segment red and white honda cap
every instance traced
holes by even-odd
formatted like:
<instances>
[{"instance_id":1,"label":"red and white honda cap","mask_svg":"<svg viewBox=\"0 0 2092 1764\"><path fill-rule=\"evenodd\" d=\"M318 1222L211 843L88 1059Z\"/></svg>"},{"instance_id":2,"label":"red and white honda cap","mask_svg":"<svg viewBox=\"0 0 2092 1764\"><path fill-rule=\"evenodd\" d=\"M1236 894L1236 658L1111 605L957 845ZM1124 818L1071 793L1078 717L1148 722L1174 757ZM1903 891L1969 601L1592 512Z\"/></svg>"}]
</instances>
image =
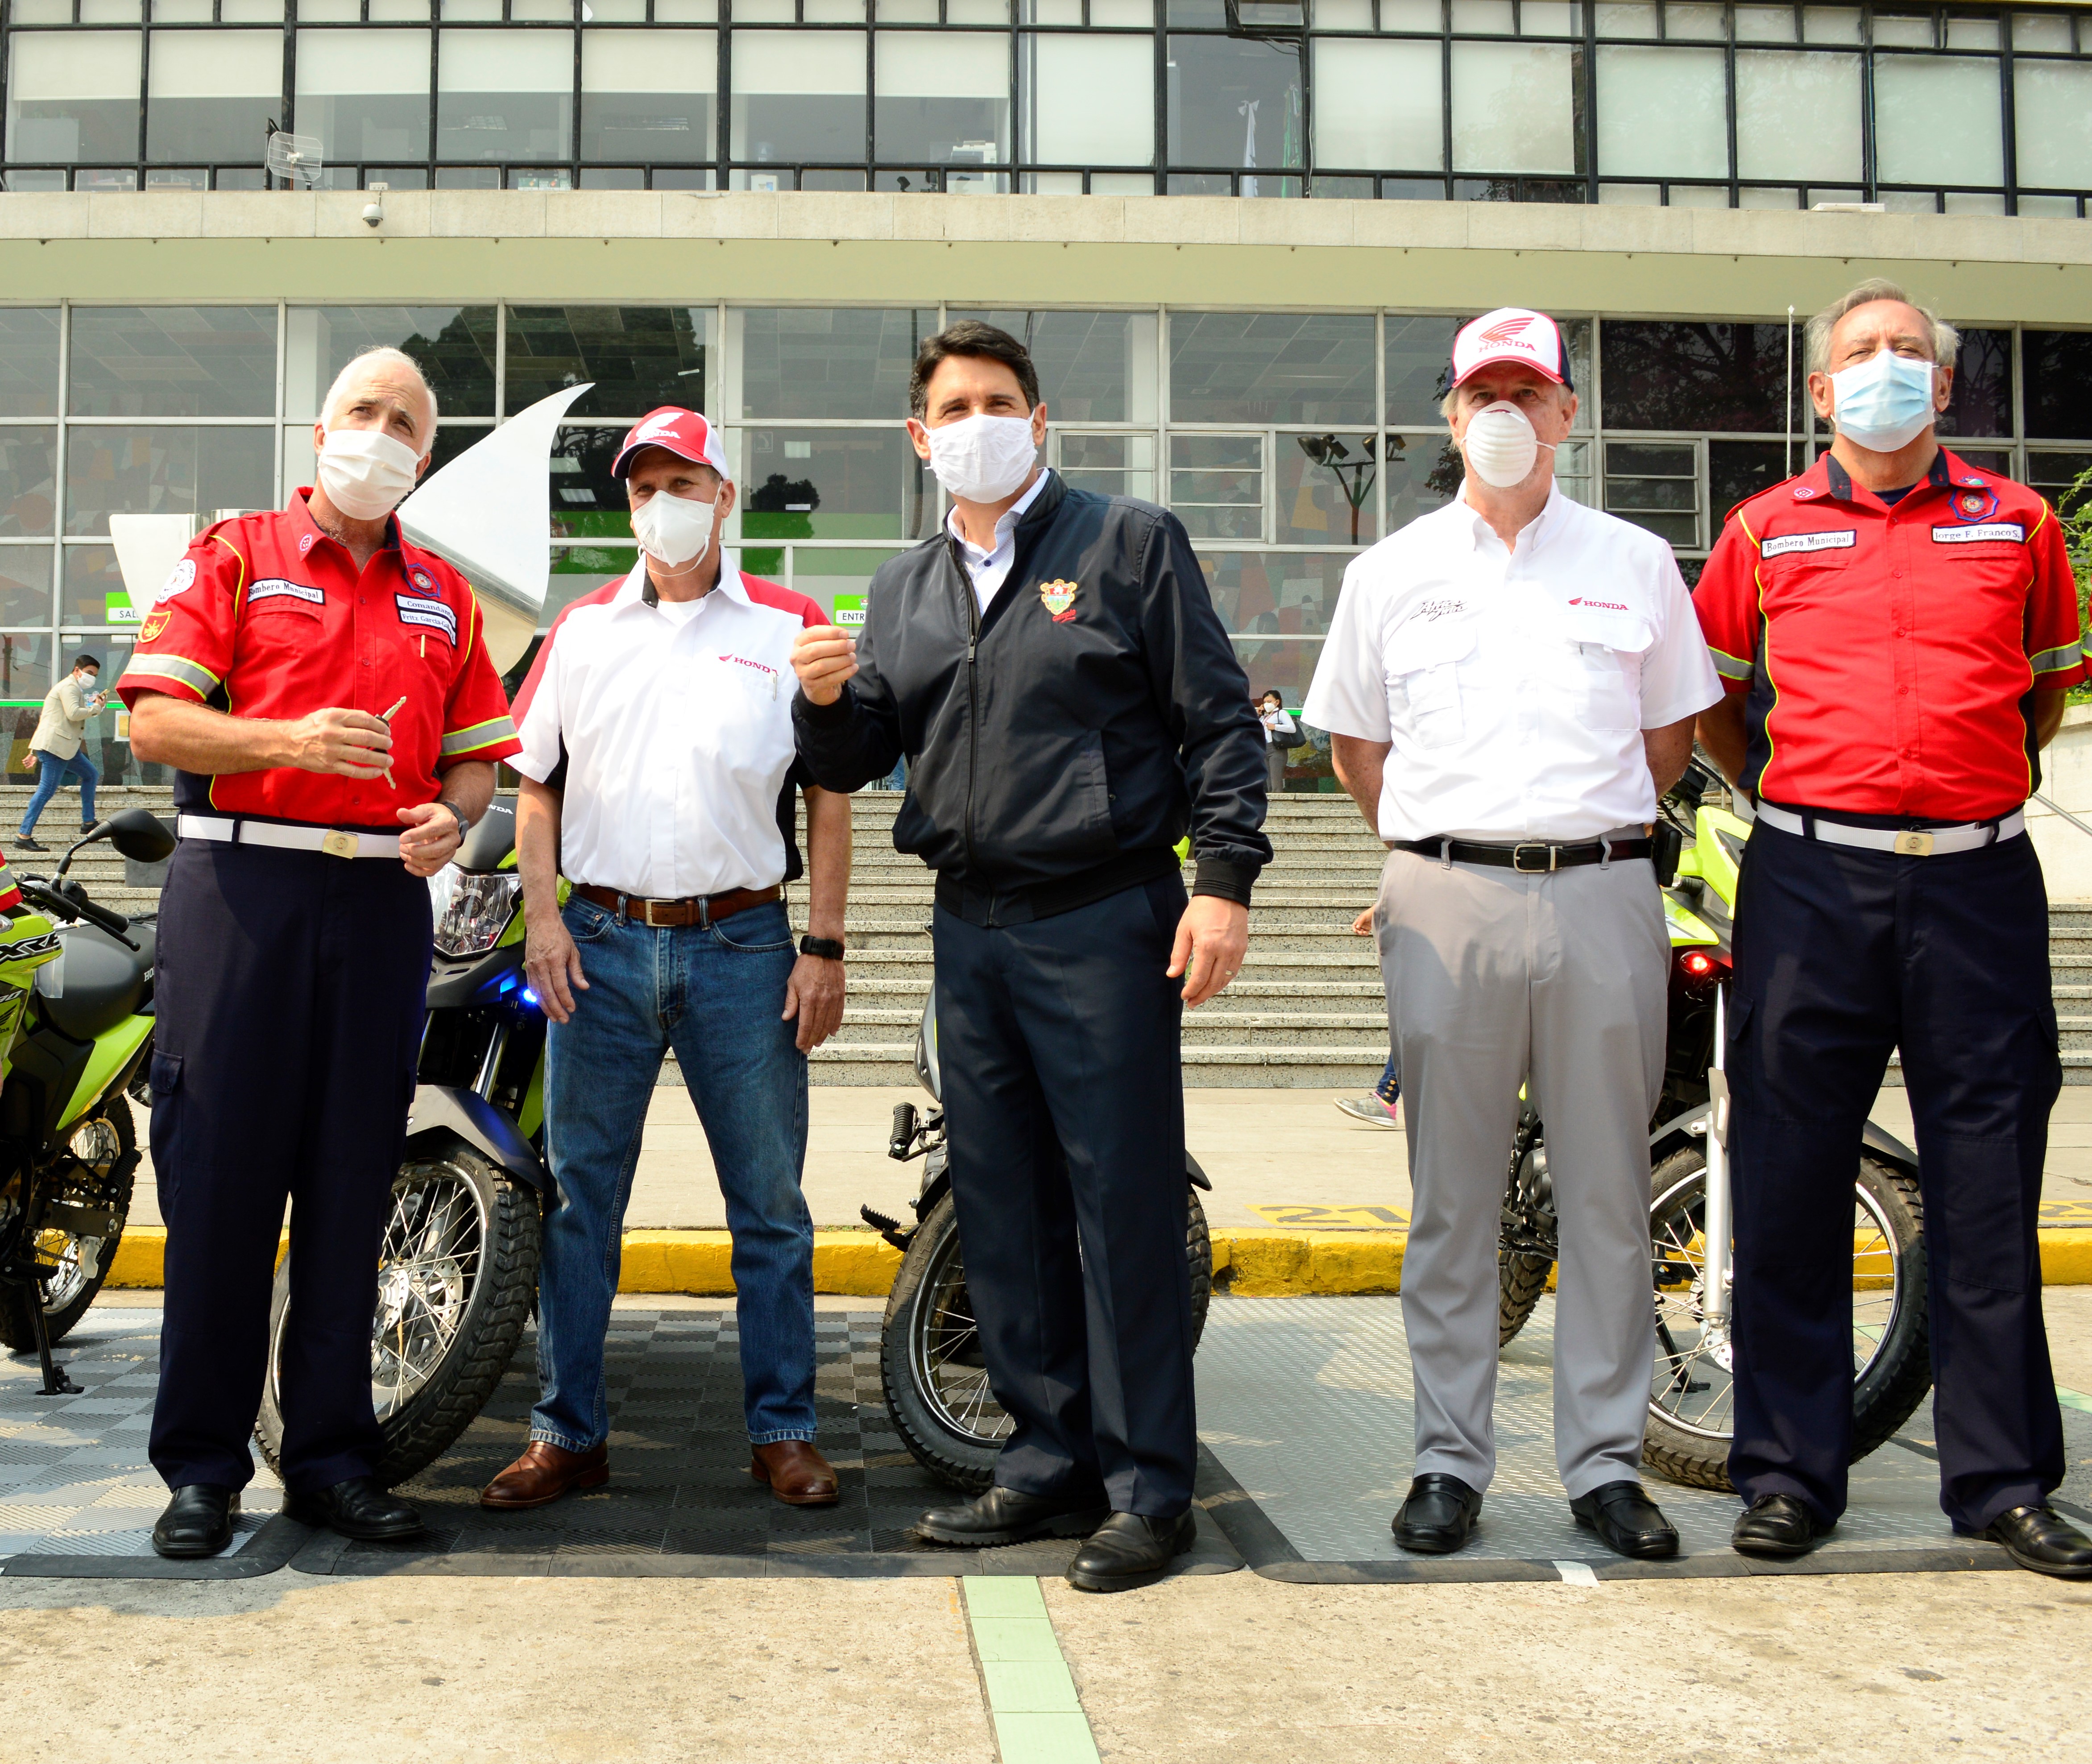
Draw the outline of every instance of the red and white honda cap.
<instances>
[{"instance_id":1,"label":"red and white honda cap","mask_svg":"<svg viewBox=\"0 0 2092 1764\"><path fill-rule=\"evenodd\" d=\"M723 478L731 482L732 473L716 432L701 414L676 407L661 407L645 416L627 435L611 470L614 478L625 478L633 456L647 447L659 447L692 462L708 465Z\"/></svg>"},{"instance_id":2,"label":"red and white honda cap","mask_svg":"<svg viewBox=\"0 0 2092 1764\"><path fill-rule=\"evenodd\" d=\"M1454 338L1451 362L1451 383L1457 387L1484 365L1511 361L1532 369L1548 379L1573 390L1570 361L1561 331L1552 318L1528 309L1504 308L1489 313L1463 326Z\"/></svg>"}]
</instances>

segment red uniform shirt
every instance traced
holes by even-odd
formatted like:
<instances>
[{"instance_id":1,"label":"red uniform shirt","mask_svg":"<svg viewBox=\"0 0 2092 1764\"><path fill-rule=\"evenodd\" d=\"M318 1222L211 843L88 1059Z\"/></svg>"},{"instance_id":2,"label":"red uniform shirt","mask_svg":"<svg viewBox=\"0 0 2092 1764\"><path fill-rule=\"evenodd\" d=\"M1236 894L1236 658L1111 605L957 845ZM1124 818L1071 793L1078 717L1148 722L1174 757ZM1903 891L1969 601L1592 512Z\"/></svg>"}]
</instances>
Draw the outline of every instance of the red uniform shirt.
<instances>
[{"instance_id":1,"label":"red uniform shirt","mask_svg":"<svg viewBox=\"0 0 2092 1764\"><path fill-rule=\"evenodd\" d=\"M1753 795L1788 807L1947 824L1994 819L2021 806L2039 780L2030 691L2070 688L2086 677L2075 586L2056 517L2038 493L1973 466L1942 449L1926 479L1892 505L1858 486L1827 452L1805 474L1762 492L1732 510L1694 594L1701 627L1727 692L1747 694L1748 761L1741 784Z\"/></svg>"},{"instance_id":2,"label":"red uniform shirt","mask_svg":"<svg viewBox=\"0 0 2092 1764\"><path fill-rule=\"evenodd\" d=\"M350 829L396 831L396 811L434 800L442 770L464 761L496 761L520 748L501 687L486 649L476 596L455 569L390 530L389 541L359 574L347 549L314 524L300 488L284 510L217 523L189 547L149 612L117 690L128 708L142 692L162 692L257 719L294 720L326 708L352 708L379 716L404 698L391 720L391 782L284 767L208 777L178 773L176 806Z\"/></svg>"},{"instance_id":3,"label":"red uniform shirt","mask_svg":"<svg viewBox=\"0 0 2092 1764\"><path fill-rule=\"evenodd\" d=\"M3 854L0 854L0 911L11 911L22 904L22 895L8 868Z\"/></svg>"}]
</instances>

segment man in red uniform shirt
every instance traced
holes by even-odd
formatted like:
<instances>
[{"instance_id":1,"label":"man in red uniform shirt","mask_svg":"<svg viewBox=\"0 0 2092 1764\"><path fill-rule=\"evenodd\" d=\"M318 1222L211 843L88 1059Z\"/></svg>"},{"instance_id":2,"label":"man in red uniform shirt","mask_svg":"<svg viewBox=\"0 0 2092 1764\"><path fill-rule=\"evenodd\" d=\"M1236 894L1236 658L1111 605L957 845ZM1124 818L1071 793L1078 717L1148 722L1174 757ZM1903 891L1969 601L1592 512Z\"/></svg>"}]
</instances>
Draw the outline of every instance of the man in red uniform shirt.
<instances>
[{"instance_id":1,"label":"man in red uniform shirt","mask_svg":"<svg viewBox=\"0 0 2092 1764\"><path fill-rule=\"evenodd\" d=\"M383 1442L372 1408L369 1367L379 1242L412 1097L432 931L426 879L447 862L493 793L494 762L518 749L472 591L454 569L402 540L391 512L427 465L436 427L435 400L411 359L389 349L357 357L335 382L315 430L318 482L279 512L218 522L191 546L155 599L120 685L139 759L175 767L178 844L161 902L151 1144L167 1233L161 1372L149 1452L174 1495L153 1535L162 1555L211 1555L229 1541L263 1386L273 1268L285 1195L293 1200L290 1310L282 1351L285 1510L352 1537L396 1537L420 1528L419 1514L373 1481Z\"/></svg>"},{"instance_id":2,"label":"man in red uniform shirt","mask_svg":"<svg viewBox=\"0 0 2092 1764\"><path fill-rule=\"evenodd\" d=\"M1734 509L1698 585L1695 605L1728 692L1699 720L1701 741L1757 809L1740 884L1728 1056L1735 1181L1733 1483L1747 1504L1731 1541L1749 1554L1798 1556L1833 1527L1845 1506L1852 1424L1851 1196L1861 1130L1893 1049L1900 1048L1921 1152L1942 1505L1958 1534L1993 1537L2023 1567L2071 1577L2092 1576L2092 1545L2047 1504L2064 1474L2064 1441L2041 1311L2036 1225L2050 1111L2060 1083L2042 877L2022 812L2069 688L2086 677L2075 589L2055 513L2037 494L1940 448L1934 423L1950 400L1956 335L1890 283L1867 282L1816 315L1807 329L1810 396L1837 435L1811 469Z\"/></svg>"}]
</instances>

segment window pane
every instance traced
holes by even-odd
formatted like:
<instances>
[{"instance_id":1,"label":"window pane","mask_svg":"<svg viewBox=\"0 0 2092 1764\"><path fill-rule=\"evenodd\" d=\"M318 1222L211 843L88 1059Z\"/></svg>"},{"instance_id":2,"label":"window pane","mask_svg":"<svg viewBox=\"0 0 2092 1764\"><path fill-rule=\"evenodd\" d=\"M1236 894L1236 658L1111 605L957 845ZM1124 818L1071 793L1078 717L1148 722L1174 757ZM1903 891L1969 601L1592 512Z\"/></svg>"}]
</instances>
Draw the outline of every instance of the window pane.
<instances>
[{"instance_id":1,"label":"window pane","mask_svg":"<svg viewBox=\"0 0 2092 1764\"><path fill-rule=\"evenodd\" d=\"M1861 177L1861 64L1858 56L1740 51L1736 54L1738 162L1740 175L1746 179L1850 184Z\"/></svg>"},{"instance_id":2,"label":"window pane","mask_svg":"<svg viewBox=\"0 0 2092 1764\"><path fill-rule=\"evenodd\" d=\"M1995 184L2003 182L1999 63L1988 58L1877 56L1874 68L1874 107L1878 179L1889 183Z\"/></svg>"},{"instance_id":3,"label":"window pane","mask_svg":"<svg viewBox=\"0 0 2092 1764\"><path fill-rule=\"evenodd\" d=\"M1374 513L1375 487L1379 471L1379 436L1355 434L1279 436L1275 536L1277 541L1320 544L1369 544L1377 537Z\"/></svg>"},{"instance_id":4,"label":"window pane","mask_svg":"<svg viewBox=\"0 0 2092 1764\"><path fill-rule=\"evenodd\" d=\"M848 548L829 549L802 546L793 547L790 569L793 589L815 600L840 625L862 625L871 578L880 567L898 553L890 550Z\"/></svg>"},{"instance_id":5,"label":"window pane","mask_svg":"<svg viewBox=\"0 0 2092 1764\"><path fill-rule=\"evenodd\" d=\"M2092 436L2092 331L2025 331L2022 335L2026 435L2034 439L2083 439Z\"/></svg>"},{"instance_id":6,"label":"window pane","mask_svg":"<svg viewBox=\"0 0 2092 1764\"><path fill-rule=\"evenodd\" d=\"M756 417L883 420L899 424L907 413L907 383L916 349L938 329L936 310L819 309L737 309L729 318L741 326L741 414Z\"/></svg>"},{"instance_id":7,"label":"window pane","mask_svg":"<svg viewBox=\"0 0 2092 1764\"><path fill-rule=\"evenodd\" d=\"M554 538L632 539L626 485L611 473L625 431L620 427L563 426L557 432L550 462L551 533ZM627 554L620 570L617 559L597 551L554 551L555 569L584 568L600 573L628 573L633 559ZM515 312L511 310L512 340L515 335Z\"/></svg>"},{"instance_id":8,"label":"window pane","mask_svg":"<svg viewBox=\"0 0 2092 1764\"><path fill-rule=\"evenodd\" d=\"M746 429L733 437L739 457L741 536L750 544L796 538L899 540L921 537L934 521L935 493L904 430L897 426L875 430Z\"/></svg>"},{"instance_id":9,"label":"window pane","mask_svg":"<svg viewBox=\"0 0 2092 1764\"><path fill-rule=\"evenodd\" d=\"M1785 324L1606 321L1601 326L1606 428L1785 433L1787 422L1786 375L1787 332ZM1798 326L1795 339L1795 370L1797 383L1802 373L1801 341ZM1608 449L1608 471L1625 450L1616 445ZM1806 407L1798 396L1793 406L1797 426Z\"/></svg>"},{"instance_id":10,"label":"window pane","mask_svg":"<svg viewBox=\"0 0 2092 1764\"><path fill-rule=\"evenodd\" d=\"M2092 186L2092 63L2066 63L2017 60L2013 71L2016 119L2017 175L2020 184L2082 188Z\"/></svg>"},{"instance_id":11,"label":"window pane","mask_svg":"<svg viewBox=\"0 0 2092 1764\"><path fill-rule=\"evenodd\" d=\"M0 428L0 537L32 537L49 535L54 531L56 430L50 428ZM0 623L20 622L0 613Z\"/></svg>"},{"instance_id":12,"label":"window pane","mask_svg":"<svg viewBox=\"0 0 2092 1764\"><path fill-rule=\"evenodd\" d=\"M1057 469L1070 486L1103 495L1132 496L1151 503L1158 500L1156 481L1156 436L1148 433L1073 434L1056 423L1049 432L1049 439L1057 446Z\"/></svg>"},{"instance_id":13,"label":"window pane","mask_svg":"<svg viewBox=\"0 0 2092 1764\"><path fill-rule=\"evenodd\" d=\"M591 30L583 35L581 157L585 160L684 163L712 160L716 145L714 106L718 55L715 32Z\"/></svg>"},{"instance_id":14,"label":"window pane","mask_svg":"<svg viewBox=\"0 0 2092 1764\"><path fill-rule=\"evenodd\" d=\"M1315 111L1316 162L1321 166L1377 170L1443 170L1442 105L1440 47L1424 41L1318 41L1315 46L1316 107Z\"/></svg>"},{"instance_id":15,"label":"window pane","mask_svg":"<svg viewBox=\"0 0 2092 1764\"><path fill-rule=\"evenodd\" d=\"M1172 165L1243 167L1297 167L1303 164L1300 63L1293 50L1258 41L1220 37L1180 36L1169 38L1168 92L1169 155Z\"/></svg>"},{"instance_id":16,"label":"window pane","mask_svg":"<svg viewBox=\"0 0 2092 1764\"><path fill-rule=\"evenodd\" d=\"M1002 164L1009 159L1009 44L1007 36L947 31L937 32L881 33L877 43L878 80L875 117L877 157L884 161L914 161L933 164Z\"/></svg>"},{"instance_id":17,"label":"window pane","mask_svg":"<svg viewBox=\"0 0 2092 1764\"><path fill-rule=\"evenodd\" d=\"M141 54L139 32L97 32L10 33L6 151L10 160L82 163L135 161L138 152Z\"/></svg>"},{"instance_id":18,"label":"window pane","mask_svg":"<svg viewBox=\"0 0 2092 1764\"><path fill-rule=\"evenodd\" d=\"M1573 51L1566 45L1457 42L1452 50L1453 154L1455 171L1571 174L1576 172Z\"/></svg>"},{"instance_id":19,"label":"window pane","mask_svg":"<svg viewBox=\"0 0 2092 1764\"><path fill-rule=\"evenodd\" d=\"M1390 435L1386 441L1387 499L1389 530L1396 532L1417 517L1450 502L1458 493L1463 475L1462 463L1449 438Z\"/></svg>"},{"instance_id":20,"label":"window pane","mask_svg":"<svg viewBox=\"0 0 2092 1764\"><path fill-rule=\"evenodd\" d=\"M292 308L287 313L285 417L292 421L317 421L326 392L347 362L368 348L382 345L400 348L416 361L436 395L442 420L494 414L495 308L434 307Z\"/></svg>"},{"instance_id":21,"label":"window pane","mask_svg":"<svg viewBox=\"0 0 2092 1764\"><path fill-rule=\"evenodd\" d=\"M862 162L866 156L866 41L862 32L801 32L736 30L732 39L732 149L734 158L759 162Z\"/></svg>"},{"instance_id":22,"label":"window pane","mask_svg":"<svg viewBox=\"0 0 2092 1764\"><path fill-rule=\"evenodd\" d=\"M1617 176L1727 178L1728 172L1725 54L1721 50L1671 50L1636 47L1606 48L1597 50L1598 89L1597 99L1598 168L1602 175Z\"/></svg>"},{"instance_id":23,"label":"window pane","mask_svg":"<svg viewBox=\"0 0 2092 1764\"><path fill-rule=\"evenodd\" d=\"M151 46L148 118L148 158L162 162L228 161L260 163L263 157L266 122L282 113L283 42L281 32L257 31L155 32Z\"/></svg>"},{"instance_id":24,"label":"window pane","mask_svg":"<svg viewBox=\"0 0 2092 1764\"><path fill-rule=\"evenodd\" d=\"M569 155L572 124L573 43L571 32L552 30L445 31L439 41L438 155L441 159L520 161L560 159Z\"/></svg>"},{"instance_id":25,"label":"window pane","mask_svg":"<svg viewBox=\"0 0 2092 1764\"><path fill-rule=\"evenodd\" d=\"M1370 316L1179 313L1171 315L1171 419L1177 422L1369 423L1372 421L1374 322Z\"/></svg>"},{"instance_id":26,"label":"window pane","mask_svg":"<svg viewBox=\"0 0 2092 1764\"><path fill-rule=\"evenodd\" d=\"M1152 313L990 311L950 313L951 319L976 318L1005 330L1027 344L1039 375L1041 396L1052 422L1153 422L1156 418L1157 319Z\"/></svg>"},{"instance_id":27,"label":"window pane","mask_svg":"<svg viewBox=\"0 0 2092 1764\"><path fill-rule=\"evenodd\" d=\"M2080 453L2047 453L2036 452L2028 454L2028 482L2065 513L2081 513L2088 504L2085 493L2070 494L2079 477L2092 468L2092 455Z\"/></svg>"},{"instance_id":28,"label":"window pane","mask_svg":"<svg viewBox=\"0 0 2092 1764\"><path fill-rule=\"evenodd\" d=\"M1738 504L1783 481L1787 476L1788 449L1784 443L1709 442L1709 510L1717 521ZM1803 464L1801 448L1797 443L1792 452L1793 465L1798 470Z\"/></svg>"},{"instance_id":29,"label":"window pane","mask_svg":"<svg viewBox=\"0 0 2092 1764\"><path fill-rule=\"evenodd\" d=\"M1025 135L1022 156L1037 163L1079 166L1148 166L1154 162L1155 50L1152 37L1070 35L1021 38L1020 80Z\"/></svg>"},{"instance_id":30,"label":"window pane","mask_svg":"<svg viewBox=\"0 0 2092 1764\"><path fill-rule=\"evenodd\" d=\"M1170 439L1169 504L1192 537L1258 540L1264 539L1264 435L1177 435Z\"/></svg>"},{"instance_id":31,"label":"window pane","mask_svg":"<svg viewBox=\"0 0 2092 1764\"><path fill-rule=\"evenodd\" d=\"M2012 432L2011 334L2008 330L1962 330L1952 403L1937 422L1938 434L1949 437L2009 437Z\"/></svg>"},{"instance_id":32,"label":"window pane","mask_svg":"<svg viewBox=\"0 0 2092 1764\"><path fill-rule=\"evenodd\" d=\"M1200 547L1199 560L1205 569L1216 608L1230 633L1292 637L1318 635L1326 632L1348 559L1340 555L1220 551ZM1287 651L1316 649L1312 644L1274 642L1254 646L1258 653L1252 661L1250 646L1236 646L1252 673L1252 690L1267 690L1272 668ZM1299 700L1288 693L1286 702L1297 706Z\"/></svg>"},{"instance_id":33,"label":"window pane","mask_svg":"<svg viewBox=\"0 0 2092 1764\"><path fill-rule=\"evenodd\" d=\"M50 650L53 641L48 633L13 633L0 634L0 729L7 732L7 777L9 781L19 784L32 782L34 776L22 767L28 743L35 731L43 698L51 686Z\"/></svg>"},{"instance_id":34,"label":"window pane","mask_svg":"<svg viewBox=\"0 0 2092 1764\"><path fill-rule=\"evenodd\" d=\"M713 313L706 307L510 307L508 322L506 411L513 413L564 387L592 381L594 387L571 408L572 415L633 419L665 404L703 409L709 334Z\"/></svg>"},{"instance_id":35,"label":"window pane","mask_svg":"<svg viewBox=\"0 0 2092 1764\"><path fill-rule=\"evenodd\" d=\"M1437 426L1443 422L1439 409L1450 369L1451 344L1460 320L1435 316L1401 318L1390 313L1385 319L1387 422L1393 424Z\"/></svg>"},{"instance_id":36,"label":"window pane","mask_svg":"<svg viewBox=\"0 0 2092 1764\"><path fill-rule=\"evenodd\" d=\"M162 426L73 428L67 439L66 531L69 534L106 534L110 512L191 512L224 508L268 508L274 504L270 428Z\"/></svg>"},{"instance_id":37,"label":"window pane","mask_svg":"<svg viewBox=\"0 0 2092 1764\"><path fill-rule=\"evenodd\" d=\"M72 313L69 409L75 416L134 416L270 417L275 409L275 309L266 307L76 308Z\"/></svg>"},{"instance_id":38,"label":"window pane","mask_svg":"<svg viewBox=\"0 0 2092 1764\"><path fill-rule=\"evenodd\" d=\"M296 83L298 132L319 136L327 162L428 158L430 151L429 109L430 34L426 30L301 30L298 34Z\"/></svg>"},{"instance_id":39,"label":"window pane","mask_svg":"<svg viewBox=\"0 0 2092 1764\"><path fill-rule=\"evenodd\" d=\"M0 621L19 625L50 624L52 616L51 547L41 546L0 547Z\"/></svg>"},{"instance_id":40,"label":"window pane","mask_svg":"<svg viewBox=\"0 0 2092 1764\"><path fill-rule=\"evenodd\" d=\"M55 416L57 413L59 314L55 309L0 309L0 417Z\"/></svg>"}]
</instances>

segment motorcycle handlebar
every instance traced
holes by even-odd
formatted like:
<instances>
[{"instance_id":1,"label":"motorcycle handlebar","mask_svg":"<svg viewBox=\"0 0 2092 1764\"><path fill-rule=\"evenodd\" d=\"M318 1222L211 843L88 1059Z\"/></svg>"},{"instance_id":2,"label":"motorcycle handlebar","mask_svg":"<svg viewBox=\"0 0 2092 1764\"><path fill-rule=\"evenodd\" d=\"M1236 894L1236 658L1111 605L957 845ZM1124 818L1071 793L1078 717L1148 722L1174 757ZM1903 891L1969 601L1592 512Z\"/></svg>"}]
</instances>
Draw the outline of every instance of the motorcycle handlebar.
<instances>
[{"instance_id":1,"label":"motorcycle handlebar","mask_svg":"<svg viewBox=\"0 0 2092 1764\"><path fill-rule=\"evenodd\" d=\"M136 953L141 947L125 936L129 927L129 919L94 905L76 884L54 891L33 881L22 880L19 885L24 898L63 918L84 920L105 931Z\"/></svg>"}]
</instances>

